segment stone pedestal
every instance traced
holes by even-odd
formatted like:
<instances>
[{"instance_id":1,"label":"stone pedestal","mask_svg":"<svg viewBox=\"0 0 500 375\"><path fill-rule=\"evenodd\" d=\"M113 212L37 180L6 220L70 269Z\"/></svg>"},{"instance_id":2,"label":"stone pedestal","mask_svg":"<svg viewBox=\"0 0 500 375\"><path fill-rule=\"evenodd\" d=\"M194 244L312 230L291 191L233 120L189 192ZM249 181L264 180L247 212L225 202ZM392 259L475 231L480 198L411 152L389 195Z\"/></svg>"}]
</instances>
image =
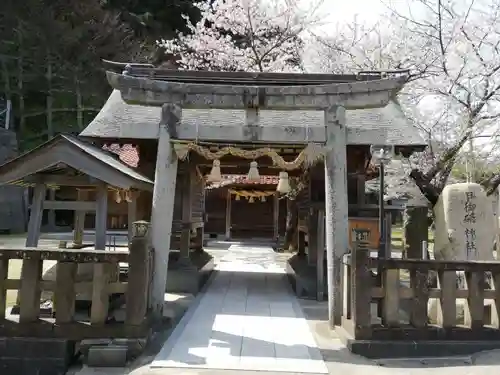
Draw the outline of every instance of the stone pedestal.
<instances>
[{"instance_id":1,"label":"stone pedestal","mask_svg":"<svg viewBox=\"0 0 500 375\"><path fill-rule=\"evenodd\" d=\"M179 256L179 252L172 252L170 256L167 281L166 282L166 293L182 293L197 294L201 289L209 277L214 268L214 260L207 252L191 252L189 260Z\"/></svg>"}]
</instances>

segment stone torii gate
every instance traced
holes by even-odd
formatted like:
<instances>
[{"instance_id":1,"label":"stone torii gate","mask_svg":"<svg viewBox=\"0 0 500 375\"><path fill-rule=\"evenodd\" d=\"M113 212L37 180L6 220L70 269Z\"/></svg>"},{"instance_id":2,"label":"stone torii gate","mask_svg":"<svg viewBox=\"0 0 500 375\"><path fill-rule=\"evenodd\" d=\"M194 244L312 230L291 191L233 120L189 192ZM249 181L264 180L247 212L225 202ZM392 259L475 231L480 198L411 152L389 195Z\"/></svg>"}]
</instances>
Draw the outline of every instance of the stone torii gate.
<instances>
[{"instance_id":1,"label":"stone torii gate","mask_svg":"<svg viewBox=\"0 0 500 375\"><path fill-rule=\"evenodd\" d=\"M162 107L162 116L159 126L158 147L152 208L152 241L155 252L154 277L152 291L153 309L159 313L162 309L167 275L168 258L178 162L171 140L198 140L218 142L237 142L273 144L302 144L315 143L325 145L325 204L329 321L332 328L340 323L342 312L341 280L340 275L342 257L348 250L348 206L346 164L346 150L347 138L359 144L384 143L387 134L382 130L353 131L346 127L344 110L384 107L403 87L405 79L401 75L383 76L305 74L210 72L176 71L140 67L131 65L121 74L107 71L107 78L112 87L121 91L123 100L130 104ZM232 125L218 124L193 126L182 123L182 108L200 108L245 110L246 123ZM264 126L259 123L260 110L296 110L324 112L324 123L316 127L294 126Z\"/></svg>"}]
</instances>

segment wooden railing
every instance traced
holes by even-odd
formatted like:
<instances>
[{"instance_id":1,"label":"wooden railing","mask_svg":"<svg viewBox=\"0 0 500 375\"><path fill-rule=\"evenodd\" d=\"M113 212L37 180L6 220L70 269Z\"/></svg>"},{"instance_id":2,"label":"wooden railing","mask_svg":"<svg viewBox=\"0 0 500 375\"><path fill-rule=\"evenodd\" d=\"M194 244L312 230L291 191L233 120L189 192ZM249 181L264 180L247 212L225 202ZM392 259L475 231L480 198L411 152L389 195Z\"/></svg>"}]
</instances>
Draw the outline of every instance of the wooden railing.
<instances>
[{"instance_id":1,"label":"wooden railing","mask_svg":"<svg viewBox=\"0 0 500 375\"><path fill-rule=\"evenodd\" d=\"M134 237L129 245L130 251L114 251L28 248L0 249L0 336L61 337L73 340L79 340L87 338L116 337L144 337L148 324L147 308L148 303L150 271L150 258L151 250L145 237ZM110 323L108 317L111 294L125 294L125 321ZM78 293L91 294L90 318L78 321L75 312L75 300ZM40 318L40 298L43 291L53 292L55 318ZM6 290L18 290L20 305L19 316L6 316ZM89 282L76 282L78 263L93 263L93 280ZM57 261L56 281L42 280L43 261ZM22 279L8 279L9 260L22 260ZM116 276L117 263L128 263L128 281L119 281Z\"/></svg>"},{"instance_id":2,"label":"wooden railing","mask_svg":"<svg viewBox=\"0 0 500 375\"><path fill-rule=\"evenodd\" d=\"M342 326L357 340L500 340L500 262L460 261L444 261L413 259L371 259L366 243L357 242L351 254L344 257L343 280L343 290L344 306ZM432 319L429 313L429 302L433 298L437 306L436 319ZM464 313L463 320L457 316L457 300L462 300ZM460 287L457 281L457 270L465 276L466 288ZM437 274L437 288L429 287L429 277ZM380 266L382 274L382 283L378 282L373 272ZM382 304L380 318L374 306L377 302Z\"/></svg>"}]
</instances>

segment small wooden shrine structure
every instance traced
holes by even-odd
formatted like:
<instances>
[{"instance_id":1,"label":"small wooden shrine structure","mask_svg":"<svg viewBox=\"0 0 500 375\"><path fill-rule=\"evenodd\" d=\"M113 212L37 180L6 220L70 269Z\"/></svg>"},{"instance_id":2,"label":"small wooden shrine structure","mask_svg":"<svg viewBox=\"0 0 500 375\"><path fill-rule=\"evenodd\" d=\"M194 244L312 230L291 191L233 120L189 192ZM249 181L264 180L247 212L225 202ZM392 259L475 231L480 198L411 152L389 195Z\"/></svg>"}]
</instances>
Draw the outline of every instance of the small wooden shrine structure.
<instances>
[{"instance_id":1,"label":"small wooden shrine structure","mask_svg":"<svg viewBox=\"0 0 500 375\"><path fill-rule=\"evenodd\" d=\"M26 246L22 248L0 248L0 336L10 358L9 364L1 369L7 374L33 373L41 368L48 372L57 374L65 372L75 352L75 345L86 339L121 338L126 352L130 343L148 339L151 327L148 310L151 273L151 247L148 235L149 222L136 222L137 200L141 193L153 191L154 182L120 161L112 154L81 139L67 135L59 135L40 146L0 166L0 184L11 184L34 187L34 195L31 207ZM75 212L75 234L73 243L68 249L64 241L59 248L39 248L41 218L44 210L67 210ZM129 249L106 250L108 202L118 195L127 202L129 226ZM83 224L86 214L95 216L96 227L95 240L91 247L83 249ZM61 201L47 200L47 189L75 189L79 199ZM18 290L18 314L7 314L7 290ZM56 279L48 280L42 278L44 261L56 261ZM76 311L76 298L79 293L90 296L91 305L88 312ZM52 292L54 305L48 316L41 308L41 296L43 292ZM9 279L9 260L20 260L22 264L20 279ZM119 302L116 307L125 311L121 318L110 322L113 300ZM90 280L79 280L79 271L84 267L91 270ZM119 264L127 264L127 275L120 275ZM139 230L132 234L133 227Z\"/></svg>"}]
</instances>

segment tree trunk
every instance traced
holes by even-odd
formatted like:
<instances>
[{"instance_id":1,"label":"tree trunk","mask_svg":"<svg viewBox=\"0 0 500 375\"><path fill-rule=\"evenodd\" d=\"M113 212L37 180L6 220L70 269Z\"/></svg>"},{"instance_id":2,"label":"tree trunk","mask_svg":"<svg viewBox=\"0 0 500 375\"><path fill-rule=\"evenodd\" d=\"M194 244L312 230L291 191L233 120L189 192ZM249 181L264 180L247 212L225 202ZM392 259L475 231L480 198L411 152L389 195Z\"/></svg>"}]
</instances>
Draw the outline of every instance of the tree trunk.
<instances>
[{"instance_id":1,"label":"tree trunk","mask_svg":"<svg viewBox=\"0 0 500 375\"><path fill-rule=\"evenodd\" d=\"M286 224L286 228L284 244L284 250L295 251L297 241L295 240L298 227L298 210L297 201L287 198L287 209Z\"/></svg>"}]
</instances>

